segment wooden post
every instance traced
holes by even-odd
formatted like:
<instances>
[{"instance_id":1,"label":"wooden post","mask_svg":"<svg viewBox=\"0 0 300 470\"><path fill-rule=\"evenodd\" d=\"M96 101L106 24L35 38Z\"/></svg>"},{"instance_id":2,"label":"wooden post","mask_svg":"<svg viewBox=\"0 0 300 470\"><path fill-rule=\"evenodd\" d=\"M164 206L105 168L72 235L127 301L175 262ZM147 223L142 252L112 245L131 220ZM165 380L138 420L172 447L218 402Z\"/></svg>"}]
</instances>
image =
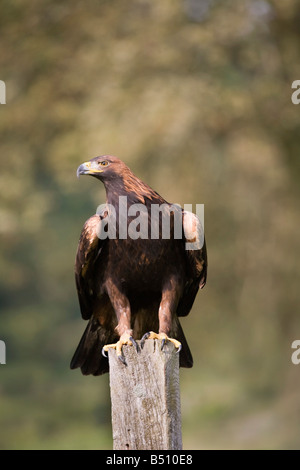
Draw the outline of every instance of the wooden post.
<instances>
[{"instance_id":1,"label":"wooden post","mask_svg":"<svg viewBox=\"0 0 300 470\"><path fill-rule=\"evenodd\" d=\"M138 354L133 346L123 346L123 352L128 366L123 365L116 355L116 350L109 349L110 389L112 408L112 422L114 450L182 450L179 378L179 357L172 343L167 342L161 352L161 341L147 339L142 351Z\"/></svg>"}]
</instances>

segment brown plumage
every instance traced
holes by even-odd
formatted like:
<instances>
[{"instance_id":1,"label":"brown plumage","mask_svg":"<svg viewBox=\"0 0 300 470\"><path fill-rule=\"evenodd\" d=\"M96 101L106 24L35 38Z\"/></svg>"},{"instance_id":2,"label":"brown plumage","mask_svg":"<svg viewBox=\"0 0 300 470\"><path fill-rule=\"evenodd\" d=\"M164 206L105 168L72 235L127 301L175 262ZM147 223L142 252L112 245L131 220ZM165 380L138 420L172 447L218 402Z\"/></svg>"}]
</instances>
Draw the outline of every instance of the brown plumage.
<instances>
[{"instance_id":1,"label":"brown plumage","mask_svg":"<svg viewBox=\"0 0 300 470\"><path fill-rule=\"evenodd\" d=\"M191 367L193 363L191 353L181 327L178 317L187 315L191 309L199 288L204 287L206 281L207 261L205 242L199 249L186 250L187 229L181 239L174 239L174 217L171 212L170 223L170 238L165 240L162 236L162 219L159 220L158 239L151 238L151 208L153 204L171 206L156 192L134 175L128 167L118 158L110 156L101 156L79 166L77 174L89 174L101 180L106 188L106 206L104 210L88 219L83 228L79 242L76 258L75 269L76 284L82 317L89 321L71 362L71 369L80 367L83 374L99 375L108 371L108 359L101 354L102 347L107 351L110 343L116 343L117 354L122 358L122 344L135 344L134 339L139 339L149 331L158 332L158 336L151 333L152 337L168 340L173 341L176 347L181 343L180 366ZM119 196L126 196L128 209L134 204L140 204L148 211L141 215L139 227L146 226L148 230L148 238L122 238L120 224L124 220L129 232L131 223L137 217L119 211ZM116 222L116 237L102 239L99 235L110 220L115 209ZM189 212L182 212L182 222L184 229L191 224L201 229L199 220Z\"/></svg>"}]
</instances>

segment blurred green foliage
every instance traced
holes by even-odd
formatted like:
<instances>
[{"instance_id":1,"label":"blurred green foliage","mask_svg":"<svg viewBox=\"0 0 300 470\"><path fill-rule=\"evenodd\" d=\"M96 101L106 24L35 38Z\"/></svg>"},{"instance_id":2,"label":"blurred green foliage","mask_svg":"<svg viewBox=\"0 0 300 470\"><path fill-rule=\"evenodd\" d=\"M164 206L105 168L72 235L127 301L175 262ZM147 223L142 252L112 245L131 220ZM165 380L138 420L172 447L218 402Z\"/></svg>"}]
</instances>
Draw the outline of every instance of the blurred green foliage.
<instances>
[{"instance_id":1,"label":"blurred green foliage","mask_svg":"<svg viewBox=\"0 0 300 470\"><path fill-rule=\"evenodd\" d=\"M108 377L83 377L78 370L70 372L68 364L85 326L80 317L73 275L73 261L82 224L106 198L101 184L92 178L76 179L76 166L93 156L108 153L123 159L133 171L172 203L204 203L209 262L208 284L198 297L191 314L182 323L195 358L194 369L181 371L183 438L185 449L220 448L299 448L300 368L291 363L291 341L300 338L299 309L299 252L300 108L291 103L291 83L299 78L300 6L298 0L212 0L134 0L130 2L101 0L41 1L1 0L0 79L6 81L7 105L0 105L0 235L0 338L7 343L7 365L0 366L0 449L112 449Z\"/></svg>"}]
</instances>

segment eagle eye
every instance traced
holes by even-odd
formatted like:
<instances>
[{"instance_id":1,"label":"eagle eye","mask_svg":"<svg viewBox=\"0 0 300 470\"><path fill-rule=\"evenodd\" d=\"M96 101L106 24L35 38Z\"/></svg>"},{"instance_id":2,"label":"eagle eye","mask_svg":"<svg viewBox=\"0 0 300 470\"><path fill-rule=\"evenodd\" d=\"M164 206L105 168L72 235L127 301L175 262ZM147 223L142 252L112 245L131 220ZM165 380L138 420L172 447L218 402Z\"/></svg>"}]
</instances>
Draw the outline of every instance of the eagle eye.
<instances>
[{"instance_id":1,"label":"eagle eye","mask_svg":"<svg viewBox=\"0 0 300 470\"><path fill-rule=\"evenodd\" d=\"M98 164L104 167L104 166L108 166L109 163L106 161L102 161L98 162Z\"/></svg>"}]
</instances>

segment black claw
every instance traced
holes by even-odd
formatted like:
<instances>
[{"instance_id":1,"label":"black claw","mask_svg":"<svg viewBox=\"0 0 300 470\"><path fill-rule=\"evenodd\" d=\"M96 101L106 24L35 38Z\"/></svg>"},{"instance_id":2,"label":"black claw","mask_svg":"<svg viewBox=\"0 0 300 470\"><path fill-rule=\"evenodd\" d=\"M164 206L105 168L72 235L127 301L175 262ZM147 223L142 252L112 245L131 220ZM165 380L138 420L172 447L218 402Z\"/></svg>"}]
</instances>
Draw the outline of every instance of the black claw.
<instances>
[{"instance_id":1,"label":"black claw","mask_svg":"<svg viewBox=\"0 0 300 470\"><path fill-rule=\"evenodd\" d=\"M166 342L166 340L164 337L162 340L161 347L161 349L162 351Z\"/></svg>"},{"instance_id":2,"label":"black claw","mask_svg":"<svg viewBox=\"0 0 300 470\"><path fill-rule=\"evenodd\" d=\"M103 346L102 350L102 354L106 359L108 356L105 351Z\"/></svg>"},{"instance_id":3,"label":"black claw","mask_svg":"<svg viewBox=\"0 0 300 470\"><path fill-rule=\"evenodd\" d=\"M135 348L137 353L140 353L140 348L136 341L134 340L132 336L128 339L132 342L132 343Z\"/></svg>"},{"instance_id":4,"label":"black claw","mask_svg":"<svg viewBox=\"0 0 300 470\"><path fill-rule=\"evenodd\" d=\"M150 332L146 332L148 333L145 333L141 339L140 345L141 349L143 349L145 342L145 340L149 338L150 334Z\"/></svg>"},{"instance_id":5,"label":"black claw","mask_svg":"<svg viewBox=\"0 0 300 470\"><path fill-rule=\"evenodd\" d=\"M127 364L124 356L120 355L119 354L118 358L126 367L127 365Z\"/></svg>"}]
</instances>

